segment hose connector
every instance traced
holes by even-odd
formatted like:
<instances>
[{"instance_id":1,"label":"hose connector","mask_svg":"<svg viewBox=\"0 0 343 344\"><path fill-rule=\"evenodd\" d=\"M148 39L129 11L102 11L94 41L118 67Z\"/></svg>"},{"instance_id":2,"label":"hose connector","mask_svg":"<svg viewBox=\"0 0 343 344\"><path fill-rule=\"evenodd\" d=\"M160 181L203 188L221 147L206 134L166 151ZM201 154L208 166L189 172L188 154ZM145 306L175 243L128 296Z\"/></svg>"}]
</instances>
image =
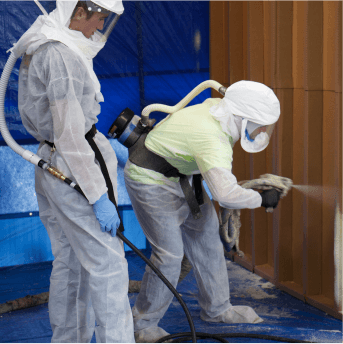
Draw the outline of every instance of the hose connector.
<instances>
[{"instance_id":1,"label":"hose connector","mask_svg":"<svg viewBox=\"0 0 343 344\"><path fill-rule=\"evenodd\" d=\"M220 87L218 91L221 95L225 96L225 95L227 88L223 86L221 87Z\"/></svg>"},{"instance_id":2,"label":"hose connector","mask_svg":"<svg viewBox=\"0 0 343 344\"><path fill-rule=\"evenodd\" d=\"M62 180L63 181L67 180L65 179L67 178L63 175L64 174L57 169L57 168L50 166L46 169L46 170L55 177Z\"/></svg>"}]
</instances>

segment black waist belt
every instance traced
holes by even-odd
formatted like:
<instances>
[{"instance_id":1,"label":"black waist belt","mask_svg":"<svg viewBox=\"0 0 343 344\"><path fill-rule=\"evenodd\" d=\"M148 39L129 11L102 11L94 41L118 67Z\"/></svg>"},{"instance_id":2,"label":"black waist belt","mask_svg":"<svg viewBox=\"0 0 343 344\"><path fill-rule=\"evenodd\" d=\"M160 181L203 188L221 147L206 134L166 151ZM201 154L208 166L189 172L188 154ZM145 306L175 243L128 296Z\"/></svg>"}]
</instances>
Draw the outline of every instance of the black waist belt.
<instances>
[{"instance_id":1,"label":"black waist belt","mask_svg":"<svg viewBox=\"0 0 343 344\"><path fill-rule=\"evenodd\" d=\"M165 160L165 159L150 151L145 146L145 140L148 133L143 133L136 143L129 149L129 160L138 166L158 172L167 177L180 177L180 184L186 200L189 206L194 219L198 219L202 217L202 214L199 206L204 203L201 180L202 178L201 174L194 175L193 178L195 193L194 195L192 188L189 183L186 175L182 174L174 167Z\"/></svg>"},{"instance_id":2,"label":"black waist belt","mask_svg":"<svg viewBox=\"0 0 343 344\"><path fill-rule=\"evenodd\" d=\"M120 225L118 229L119 231L123 232L124 230L123 224L119 214L119 210L115 199L113 187L106 164L100 151L93 139L97 131L96 127L94 124L91 129L85 136L85 137L95 154L95 157L98 161L99 162L102 173L105 179L106 185L108 189L108 196L111 202L115 205L118 215L120 219ZM53 148L54 144L48 141L44 141Z\"/></svg>"},{"instance_id":3,"label":"black waist belt","mask_svg":"<svg viewBox=\"0 0 343 344\"><path fill-rule=\"evenodd\" d=\"M94 124L90 130L86 133L85 137L88 142L87 136L88 137L93 138L95 135L97 131L95 124ZM49 145L49 146L53 148L54 147L54 143L50 142L45 140L44 142Z\"/></svg>"}]
</instances>

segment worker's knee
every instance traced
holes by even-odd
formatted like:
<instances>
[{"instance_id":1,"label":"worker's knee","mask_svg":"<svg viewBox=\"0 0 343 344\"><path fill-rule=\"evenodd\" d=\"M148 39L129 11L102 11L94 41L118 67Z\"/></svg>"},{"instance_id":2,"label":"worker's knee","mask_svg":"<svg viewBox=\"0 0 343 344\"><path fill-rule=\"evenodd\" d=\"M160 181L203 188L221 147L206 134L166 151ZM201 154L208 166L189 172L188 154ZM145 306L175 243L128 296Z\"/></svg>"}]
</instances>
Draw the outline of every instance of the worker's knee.
<instances>
[{"instance_id":1,"label":"worker's knee","mask_svg":"<svg viewBox=\"0 0 343 344\"><path fill-rule=\"evenodd\" d=\"M175 274L179 274L181 269L181 263L184 255L183 250L176 250L170 251L162 250L158 250L152 253L151 259L152 263L160 269L163 274L171 275Z\"/></svg>"}]
</instances>

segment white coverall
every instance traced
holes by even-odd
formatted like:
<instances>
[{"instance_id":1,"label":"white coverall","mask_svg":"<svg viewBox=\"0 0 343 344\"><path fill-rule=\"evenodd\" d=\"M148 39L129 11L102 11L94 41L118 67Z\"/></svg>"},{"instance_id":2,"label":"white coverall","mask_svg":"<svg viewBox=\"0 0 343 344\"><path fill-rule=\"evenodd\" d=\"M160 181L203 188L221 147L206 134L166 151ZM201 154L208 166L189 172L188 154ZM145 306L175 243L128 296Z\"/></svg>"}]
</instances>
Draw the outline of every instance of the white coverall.
<instances>
[{"instance_id":1,"label":"white coverall","mask_svg":"<svg viewBox=\"0 0 343 344\"><path fill-rule=\"evenodd\" d=\"M125 168L125 182L136 215L144 232L152 247L151 261L155 264L172 284L176 286L180 273L182 259L184 252L192 265L199 290L199 303L201 307L201 318L207 321L237 323L257 323L263 321L249 306L232 306L230 302L229 283L223 249L223 245L220 239L218 219L213 205L203 189L205 202L200 208L204 217L194 220L177 178L167 178L157 172L139 167L128 161ZM201 173L205 180L214 198L221 206L232 209L253 208L261 207L262 198L258 192L241 188L231 171L233 139L221 129L221 125L209 112L211 106L219 103L221 99L208 99L203 104L187 107L173 114L159 124L148 134L145 144L148 149L163 157L182 173L188 175L191 184L191 175ZM136 341L142 342L153 341L166 334L157 324L167 310L173 295L148 266L133 311Z\"/></svg>"},{"instance_id":2,"label":"white coverall","mask_svg":"<svg viewBox=\"0 0 343 344\"><path fill-rule=\"evenodd\" d=\"M53 333L52 342L90 342L95 329L97 342L134 342L132 316L128 296L128 268L122 241L106 232L102 232L93 210L92 206L107 190L106 184L98 163L95 159L94 153L86 140L85 135L97 121L97 116L100 112L100 106L95 98L95 90L89 73L81 58L67 46L59 42L49 42L40 46L33 55L26 55L22 62L19 75L19 108L24 126L41 143L37 154L47 162L52 148L43 141L55 142L56 149L51 158L52 164L80 186L88 200L64 183L36 166L36 188L40 217L50 237L54 258L53 267L50 281L49 314ZM107 139L99 132L93 137L105 160L117 199L117 161L115 153Z\"/></svg>"}]
</instances>

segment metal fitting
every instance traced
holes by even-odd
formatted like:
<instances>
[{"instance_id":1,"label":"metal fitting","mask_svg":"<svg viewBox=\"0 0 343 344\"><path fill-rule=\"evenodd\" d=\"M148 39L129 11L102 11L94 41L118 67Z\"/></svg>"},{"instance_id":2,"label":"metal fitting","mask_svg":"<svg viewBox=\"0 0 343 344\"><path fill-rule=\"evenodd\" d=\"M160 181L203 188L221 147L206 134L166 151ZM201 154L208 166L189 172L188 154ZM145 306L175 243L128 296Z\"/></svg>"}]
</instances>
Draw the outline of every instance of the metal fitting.
<instances>
[{"instance_id":1,"label":"metal fitting","mask_svg":"<svg viewBox=\"0 0 343 344\"><path fill-rule=\"evenodd\" d=\"M54 167L49 167L48 166L47 171L55 177L56 177L62 180L63 181L65 181L66 177L61 173L63 172L61 172Z\"/></svg>"},{"instance_id":2,"label":"metal fitting","mask_svg":"<svg viewBox=\"0 0 343 344\"><path fill-rule=\"evenodd\" d=\"M221 87L220 87L218 91L221 95L225 96L225 93L227 89L227 88L223 86Z\"/></svg>"}]
</instances>

